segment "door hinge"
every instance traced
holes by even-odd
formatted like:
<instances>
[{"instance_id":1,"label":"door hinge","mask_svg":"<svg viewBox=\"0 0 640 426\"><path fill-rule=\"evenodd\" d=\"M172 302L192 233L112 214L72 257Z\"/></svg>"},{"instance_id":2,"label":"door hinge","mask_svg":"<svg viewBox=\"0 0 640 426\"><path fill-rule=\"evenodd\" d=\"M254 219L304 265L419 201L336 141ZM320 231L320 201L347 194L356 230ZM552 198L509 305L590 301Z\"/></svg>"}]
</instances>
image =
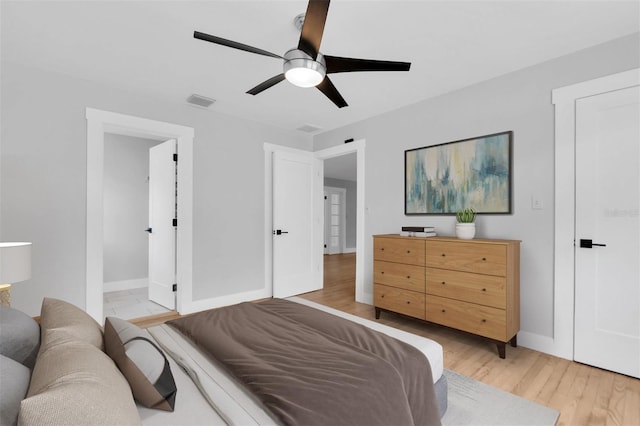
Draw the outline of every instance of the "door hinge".
<instances>
[{"instance_id":1,"label":"door hinge","mask_svg":"<svg viewBox=\"0 0 640 426\"><path fill-rule=\"evenodd\" d=\"M174 283L172 286L172 291L175 292L177 291L177 283Z\"/></svg>"},{"instance_id":2,"label":"door hinge","mask_svg":"<svg viewBox=\"0 0 640 426\"><path fill-rule=\"evenodd\" d=\"M173 219L172 220L172 226L177 227L177 219L175 218Z\"/></svg>"},{"instance_id":3,"label":"door hinge","mask_svg":"<svg viewBox=\"0 0 640 426\"><path fill-rule=\"evenodd\" d=\"M178 155L179 154L175 153L173 155L173 161L176 162L178 161Z\"/></svg>"}]
</instances>

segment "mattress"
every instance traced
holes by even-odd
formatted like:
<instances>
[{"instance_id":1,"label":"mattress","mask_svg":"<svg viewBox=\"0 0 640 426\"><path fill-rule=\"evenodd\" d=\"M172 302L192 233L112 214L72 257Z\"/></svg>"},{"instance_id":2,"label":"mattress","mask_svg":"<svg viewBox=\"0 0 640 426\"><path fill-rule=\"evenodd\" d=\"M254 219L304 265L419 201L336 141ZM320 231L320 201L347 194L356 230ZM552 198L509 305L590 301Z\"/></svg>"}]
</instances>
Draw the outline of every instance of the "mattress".
<instances>
[{"instance_id":1,"label":"mattress","mask_svg":"<svg viewBox=\"0 0 640 426\"><path fill-rule=\"evenodd\" d=\"M278 424L260 402L245 391L242 385L238 383L231 377L208 356L190 343L191 342L170 326L162 325L147 329L152 337L165 351L169 356L171 368L178 388L175 411L170 413L139 407L139 412L144 425L222 425L226 424L249 425L265 425ZM446 379L443 375L443 355L442 346L431 340L311 302L300 298L294 297L289 300L319 309L337 316L359 323L409 344L421 351L429 361L436 386L436 393L441 416L446 409Z\"/></svg>"}]
</instances>

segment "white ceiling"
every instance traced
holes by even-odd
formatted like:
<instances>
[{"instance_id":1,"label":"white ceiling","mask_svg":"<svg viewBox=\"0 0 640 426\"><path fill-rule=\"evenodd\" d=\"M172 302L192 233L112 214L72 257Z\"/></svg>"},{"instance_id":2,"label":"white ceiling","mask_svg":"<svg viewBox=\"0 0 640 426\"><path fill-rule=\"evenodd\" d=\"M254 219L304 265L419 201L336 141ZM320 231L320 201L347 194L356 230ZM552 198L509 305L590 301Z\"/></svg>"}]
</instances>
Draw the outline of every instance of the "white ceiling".
<instances>
[{"instance_id":1,"label":"white ceiling","mask_svg":"<svg viewBox=\"0 0 640 426\"><path fill-rule=\"evenodd\" d=\"M411 72L345 73L330 76L350 106L339 110L317 90L296 88L285 81L256 96L245 94L247 90L282 71L280 60L248 53L194 39L192 31L197 30L281 54L297 45L299 34L291 21L306 9L307 0L285 1L77 1L2 1L1 5L2 31L1 59L57 72L173 102L184 102L192 92L218 100L210 109L289 129L310 125L329 130L572 52L635 32L640 30L640 1L399 1L333 0L329 9L321 51L328 55L412 62Z\"/></svg>"}]
</instances>

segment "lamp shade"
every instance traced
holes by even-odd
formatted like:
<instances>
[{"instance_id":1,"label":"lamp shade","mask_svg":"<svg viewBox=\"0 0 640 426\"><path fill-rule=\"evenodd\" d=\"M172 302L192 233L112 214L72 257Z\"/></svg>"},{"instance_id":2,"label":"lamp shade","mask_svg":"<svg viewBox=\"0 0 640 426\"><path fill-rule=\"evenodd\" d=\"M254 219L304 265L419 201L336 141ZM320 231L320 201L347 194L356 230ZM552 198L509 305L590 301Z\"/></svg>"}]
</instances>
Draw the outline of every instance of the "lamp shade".
<instances>
[{"instance_id":1,"label":"lamp shade","mask_svg":"<svg viewBox=\"0 0 640 426\"><path fill-rule=\"evenodd\" d=\"M31 277L31 251L32 243L28 242L2 242L0 245L0 284L10 284L30 279Z\"/></svg>"}]
</instances>

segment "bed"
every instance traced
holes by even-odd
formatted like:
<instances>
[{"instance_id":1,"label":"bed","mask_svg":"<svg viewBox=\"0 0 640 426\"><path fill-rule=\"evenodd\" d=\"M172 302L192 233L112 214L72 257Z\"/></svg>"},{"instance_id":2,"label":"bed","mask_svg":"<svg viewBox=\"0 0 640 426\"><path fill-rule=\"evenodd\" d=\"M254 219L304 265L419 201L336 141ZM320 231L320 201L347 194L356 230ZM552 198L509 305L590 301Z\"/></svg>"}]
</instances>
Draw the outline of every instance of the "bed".
<instances>
[{"instance_id":1,"label":"bed","mask_svg":"<svg viewBox=\"0 0 640 426\"><path fill-rule=\"evenodd\" d=\"M298 298L275 299L255 304L241 304L197 314L143 331L123 320L108 319L103 328L82 311L62 301L45 298L41 314L40 341L30 378L16 410L3 409L3 418L14 412L17 424L94 424L209 425L328 424L339 418L341 424L437 424L446 410L447 384L443 374L442 347L436 342ZM212 320L221 326L217 331L206 324L208 344L223 347L232 361L231 365L213 357L191 332ZM266 337L253 351L244 349L245 341L259 341L253 337L237 339L242 342L235 348L234 326L245 334L262 333ZM271 330L281 317L295 318L282 337L260 328L247 332L257 322ZM24 389L24 375L6 372L5 352L2 348L1 362L3 382L9 377L23 377L22 385L13 384L15 389ZM346 346L354 346L357 358L350 358L335 341L350 339ZM331 348L325 356L312 343L316 331L323 335L321 346ZM269 357L276 360L261 370L248 369L249 364L263 364ZM402 361L400 366L390 367L390 360L407 355L412 361ZM344 372L347 385L342 388L333 387ZM286 346L297 347L300 357L284 350ZM374 355L367 353L370 345L382 345ZM291 377L282 373L283 369L299 372ZM327 364L328 370L317 369L317 364ZM239 377L249 378L249 383L240 383ZM373 334L373 344L363 336ZM278 396L276 387L288 394ZM3 331L7 328L3 309ZM359 369L370 373L356 375ZM4 418L1 424L13 424ZM226 315L232 322L221 321ZM385 343L390 337L396 343ZM321 330L312 330L315 323Z\"/></svg>"}]
</instances>

